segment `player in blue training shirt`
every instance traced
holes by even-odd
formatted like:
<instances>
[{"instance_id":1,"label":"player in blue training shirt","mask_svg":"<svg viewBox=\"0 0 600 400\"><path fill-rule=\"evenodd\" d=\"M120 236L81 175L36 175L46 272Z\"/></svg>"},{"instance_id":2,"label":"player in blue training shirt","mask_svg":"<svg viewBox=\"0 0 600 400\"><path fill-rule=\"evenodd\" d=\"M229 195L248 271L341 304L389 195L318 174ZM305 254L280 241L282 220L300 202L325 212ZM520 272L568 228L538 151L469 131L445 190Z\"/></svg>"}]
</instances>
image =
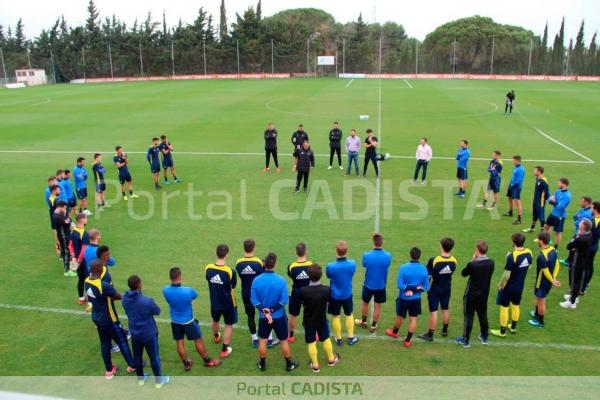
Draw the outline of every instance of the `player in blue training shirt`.
<instances>
[{"instance_id":1,"label":"player in blue training shirt","mask_svg":"<svg viewBox=\"0 0 600 400\"><path fill-rule=\"evenodd\" d=\"M77 199L71 183L71 171L67 169L57 171L57 177L58 183L61 188L61 199L67 203L67 216L71 216L71 212L77 205Z\"/></svg>"},{"instance_id":2,"label":"player in blue training shirt","mask_svg":"<svg viewBox=\"0 0 600 400\"><path fill-rule=\"evenodd\" d=\"M155 189L159 190L161 187L158 182L159 181L160 167L160 155L161 151L159 147L159 140L156 136L152 140L152 146L148 149L146 157L149 163L153 181L154 183Z\"/></svg>"},{"instance_id":3,"label":"player in blue training shirt","mask_svg":"<svg viewBox=\"0 0 600 400\"><path fill-rule=\"evenodd\" d=\"M483 202L476 207L481 208L486 208L489 210L493 210L495 208L498 201L498 194L500 190L501 184L501 174L503 167L503 163L501 159L501 152L498 150L494 150L492 153L492 159L489 164L487 170L489 174L489 179ZM491 192L493 196L493 200L492 204L488 208L487 204Z\"/></svg>"},{"instance_id":4,"label":"player in blue training shirt","mask_svg":"<svg viewBox=\"0 0 600 400\"><path fill-rule=\"evenodd\" d=\"M79 213L83 213L87 215L93 215L88 209L88 199L87 183L88 175L87 171L85 167L85 157L78 157L76 166L73 169L73 174L75 182L76 195L78 200L80 201L79 206Z\"/></svg>"},{"instance_id":5,"label":"player in blue training shirt","mask_svg":"<svg viewBox=\"0 0 600 400\"><path fill-rule=\"evenodd\" d=\"M540 248L540 253L537 258L537 272L534 290L534 295L536 299L535 311L530 312L530 316L534 319L527 321L531 325L540 328L544 328L544 318L546 311L546 298L553 286L561 286L557 278L560 268L557 254L554 248L549 245L550 240L550 236L548 232L543 231L538 234L538 244Z\"/></svg>"},{"instance_id":6,"label":"player in blue training shirt","mask_svg":"<svg viewBox=\"0 0 600 400\"><path fill-rule=\"evenodd\" d=\"M468 147L468 142L465 138L459 142L459 149L456 156L457 164L457 176L459 187L459 192L456 193L457 196L464 198L467 186L468 176L468 164L470 157L470 151Z\"/></svg>"},{"instance_id":7,"label":"player in blue training shirt","mask_svg":"<svg viewBox=\"0 0 600 400\"><path fill-rule=\"evenodd\" d=\"M308 285L310 281L308 274L308 268L314 263L307 259L307 251L306 244L301 242L296 245L296 261L295 261L288 265L287 274L292 281L292 287L289 302L289 312L290 316L289 321L289 343L294 343L295 341L294 333L297 322L297 318L300 314L302 304L300 300L300 289L303 287Z\"/></svg>"},{"instance_id":8,"label":"player in blue training shirt","mask_svg":"<svg viewBox=\"0 0 600 400\"><path fill-rule=\"evenodd\" d=\"M517 218L513 223L513 225L519 225L522 221L522 203L520 198L525 175L525 170L522 164L522 159L520 155L515 155L513 158L513 164L514 166L512 175L507 192L509 207L509 211L503 215L511 218L513 215L513 208L517 208Z\"/></svg>"},{"instance_id":9,"label":"player in blue training shirt","mask_svg":"<svg viewBox=\"0 0 600 400\"><path fill-rule=\"evenodd\" d=\"M399 332L403 322L407 315L409 316L409 323L407 335L403 342L404 347L409 347L413 344L411 340L417 326L417 318L421 313L421 293L429 290L430 286L429 275L426 267L419 262L421 255L421 250L415 247L410 250L410 262L400 266L397 279L397 286L399 290L399 296L396 302L396 319L393 327L385 330L385 334L396 339L400 337Z\"/></svg>"},{"instance_id":10,"label":"player in blue training shirt","mask_svg":"<svg viewBox=\"0 0 600 400\"><path fill-rule=\"evenodd\" d=\"M101 352L104 363L105 371L105 379L111 379L118 372L119 368L117 365L113 365L111 354L111 341L115 341L128 366L126 371L130 373L135 371L134 361L129 346L127 339L127 334L120 324L114 304L114 301L121 300L122 297L111 284L102 279L103 263L99 260L94 260L90 266L90 275L85 282L85 289L88 300L92 303L92 320L96 326L100 341Z\"/></svg>"},{"instance_id":11,"label":"player in blue training shirt","mask_svg":"<svg viewBox=\"0 0 600 400\"><path fill-rule=\"evenodd\" d=\"M362 265L366 270L364 283L362 291L361 314L361 319L356 319L355 324L364 329L368 327L367 322L369 306L369 302L374 299L374 307L370 331L373 333L376 331L381 309L381 304L386 303L386 289L388 272L392 259L391 254L383 249L383 236L376 232L373 236L374 249L363 254L362 261Z\"/></svg>"},{"instance_id":12,"label":"player in blue training shirt","mask_svg":"<svg viewBox=\"0 0 600 400\"><path fill-rule=\"evenodd\" d=\"M159 145L159 149L161 153L162 159L162 164L164 175L164 183L167 185L171 184L168 179L168 169L170 169L173 179L177 184L182 182L176 175L176 171L174 165L172 153L173 151L173 146L169 141L166 135L161 135L161 142Z\"/></svg>"},{"instance_id":13,"label":"player in blue training shirt","mask_svg":"<svg viewBox=\"0 0 600 400\"><path fill-rule=\"evenodd\" d=\"M548 233L552 228L555 234L554 247L557 251L562 238L562 233L564 229L564 223L567 215L566 211L572 199L572 193L568 190L569 184L569 180L566 178L560 178L558 182L558 190L547 200L553 207L553 208L545 224L544 228Z\"/></svg>"},{"instance_id":14,"label":"player in blue training shirt","mask_svg":"<svg viewBox=\"0 0 600 400\"><path fill-rule=\"evenodd\" d=\"M544 231L545 217L545 206L548 199L550 197L548 181L544 174L544 166L535 166L534 173L536 179L535 182L534 195L532 209L532 222L531 227L522 231L528 233L534 232L537 221L539 220L541 231Z\"/></svg>"},{"instance_id":15,"label":"player in blue training shirt","mask_svg":"<svg viewBox=\"0 0 600 400\"><path fill-rule=\"evenodd\" d=\"M353 277L356 271L356 260L347 260L348 244L344 241L339 241L336 245L336 253L337 257L335 262L328 263L326 267L326 275L330 280L331 300L329 303L328 311L332 316L332 327L334 332L336 345L340 346L343 345L341 320L340 316L343 308L345 319L345 324L348 336L348 344L353 345L357 343L359 339L354 333L353 303L352 288Z\"/></svg>"},{"instance_id":16,"label":"player in blue training shirt","mask_svg":"<svg viewBox=\"0 0 600 400\"><path fill-rule=\"evenodd\" d=\"M92 165L92 169L94 176L95 189L96 197L96 206L98 211L100 211L111 206L105 202L105 189L106 191L105 176L106 170L102 163L102 153L94 153L94 161Z\"/></svg>"},{"instance_id":17,"label":"player in blue training shirt","mask_svg":"<svg viewBox=\"0 0 600 400\"><path fill-rule=\"evenodd\" d=\"M498 289L497 302L500 308L500 328L490 330L491 334L498 337L505 338L507 330L514 334L517 332L517 323L520 318L520 305L526 277L528 271L533 262L533 256L531 250L524 247L526 238L524 234L520 233L512 234L513 251L507 254L505 269ZM511 323L509 326L509 308L510 307Z\"/></svg>"},{"instance_id":18,"label":"player in blue training shirt","mask_svg":"<svg viewBox=\"0 0 600 400\"><path fill-rule=\"evenodd\" d=\"M280 340L282 353L286 363L286 370L290 372L296 369L300 364L292 359L290 346L288 341L289 333L288 321L285 312L285 307L288 302L288 292L286 280L281 276L274 272L276 266L277 256L273 253L269 253L265 258L264 264L265 268L265 272L259 276L253 281L251 289L251 301L253 305L259 312L259 324L258 328L259 344L258 352L260 357L257 366L263 373L266 369L266 360L268 339L272 331L275 331L276 337Z\"/></svg>"},{"instance_id":19,"label":"player in blue training shirt","mask_svg":"<svg viewBox=\"0 0 600 400\"><path fill-rule=\"evenodd\" d=\"M128 157L124 150L122 146L115 146L116 154L113 159L114 163L118 170L118 176L120 184L122 195L124 200L128 200L128 196L125 191L125 182L128 186L128 192L130 197L135 198L140 197L133 193L133 183L131 175L128 169Z\"/></svg>"},{"instance_id":20,"label":"player in blue training shirt","mask_svg":"<svg viewBox=\"0 0 600 400\"><path fill-rule=\"evenodd\" d=\"M229 247L225 244L219 244L216 249L216 253L217 259L215 263L209 264L205 267L205 277L208 283L211 304L212 330L215 344L221 341L220 327L219 322L222 316L225 324L222 349L220 353L220 358L227 358L232 352L231 342L233 333L233 324L237 323L238 318L237 311L237 305L234 290L237 285L237 273L227 265L226 262L229 252Z\"/></svg>"},{"instance_id":21,"label":"player in blue training shirt","mask_svg":"<svg viewBox=\"0 0 600 400\"><path fill-rule=\"evenodd\" d=\"M253 280L264 272L264 263L260 258L255 256L255 241L252 239L248 239L243 242L244 256L236 261L235 269L241 281L242 289L242 298L246 315L247 315L247 322L250 333L253 346L257 349L259 343L257 333L256 318L256 310L251 302L251 288Z\"/></svg>"},{"instance_id":22,"label":"player in blue training shirt","mask_svg":"<svg viewBox=\"0 0 600 400\"><path fill-rule=\"evenodd\" d=\"M163 288L163 295L170 308L170 316L173 339L176 341L177 352L184 366L185 371L190 371L193 365L193 361L187 357L184 339L194 342L196 350L203 360L205 367L218 367L222 362L210 358L206 350L199 323L194 317L193 312L192 303L198 296L197 291L190 287L182 286L182 275L180 267L172 267L169 273L171 284Z\"/></svg>"},{"instance_id":23,"label":"player in blue training shirt","mask_svg":"<svg viewBox=\"0 0 600 400\"><path fill-rule=\"evenodd\" d=\"M428 332L419 336L419 338L430 342L433 340L438 318L438 309L441 308L443 317L443 326L441 334L444 337L448 335L448 328L450 320L449 303L450 305L452 276L457 266L457 260L451 253L455 243L452 238L443 238L440 242L441 255L432 258L428 261L427 268L430 278L430 289L428 292L428 301L430 314L429 327Z\"/></svg>"}]
</instances>

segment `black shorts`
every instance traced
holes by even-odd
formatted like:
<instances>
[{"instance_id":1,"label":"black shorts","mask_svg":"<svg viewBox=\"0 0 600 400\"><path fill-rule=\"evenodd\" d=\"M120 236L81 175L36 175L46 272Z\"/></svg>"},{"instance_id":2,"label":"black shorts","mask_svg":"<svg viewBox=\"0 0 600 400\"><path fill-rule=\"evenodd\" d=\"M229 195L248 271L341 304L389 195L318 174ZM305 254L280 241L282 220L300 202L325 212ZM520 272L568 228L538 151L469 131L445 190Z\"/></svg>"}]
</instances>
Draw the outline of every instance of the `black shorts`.
<instances>
[{"instance_id":1,"label":"black shorts","mask_svg":"<svg viewBox=\"0 0 600 400\"><path fill-rule=\"evenodd\" d=\"M441 292L431 291L433 292L428 293L428 301L429 311L432 312L439 311L437 310L441 307L442 310L448 310L449 308L450 296L450 292L445 293Z\"/></svg>"},{"instance_id":2,"label":"black shorts","mask_svg":"<svg viewBox=\"0 0 600 400\"><path fill-rule=\"evenodd\" d=\"M101 193L105 192L106 188L106 184L103 182L101 183L97 183L96 186L96 191L97 193Z\"/></svg>"},{"instance_id":3,"label":"black shorts","mask_svg":"<svg viewBox=\"0 0 600 400\"><path fill-rule=\"evenodd\" d=\"M296 317L300 315L301 307L302 304L300 296L300 288L292 288L291 294L290 294L288 307L290 315Z\"/></svg>"},{"instance_id":4,"label":"black shorts","mask_svg":"<svg viewBox=\"0 0 600 400\"><path fill-rule=\"evenodd\" d=\"M504 307L509 307L511 304L516 305L520 305L523 290L514 289L510 288L505 288L498 292L497 301L497 305Z\"/></svg>"},{"instance_id":5,"label":"black shorts","mask_svg":"<svg viewBox=\"0 0 600 400\"><path fill-rule=\"evenodd\" d=\"M172 334L175 341L183 340L185 336L188 340L196 340L202 338L202 333L198 322L199 321L195 320L187 324L183 324L175 323L171 322Z\"/></svg>"},{"instance_id":6,"label":"black shorts","mask_svg":"<svg viewBox=\"0 0 600 400\"><path fill-rule=\"evenodd\" d=\"M77 189L76 194L78 199L81 200L86 199L88 196L87 188L83 188L81 189Z\"/></svg>"},{"instance_id":7,"label":"black shorts","mask_svg":"<svg viewBox=\"0 0 600 400\"><path fill-rule=\"evenodd\" d=\"M219 322L222 316L226 325L232 325L238 322L237 306L232 308L219 310L211 310L211 314L213 322Z\"/></svg>"},{"instance_id":8,"label":"black shorts","mask_svg":"<svg viewBox=\"0 0 600 400\"><path fill-rule=\"evenodd\" d=\"M160 169L160 164L151 164L150 167L151 173L156 174L154 173L159 173L161 168Z\"/></svg>"},{"instance_id":9,"label":"black shorts","mask_svg":"<svg viewBox=\"0 0 600 400\"><path fill-rule=\"evenodd\" d=\"M162 163L163 170L164 169L170 168L174 166L173 160L171 156L163 158Z\"/></svg>"},{"instance_id":10,"label":"black shorts","mask_svg":"<svg viewBox=\"0 0 600 400\"><path fill-rule=\"evenodd\" d=\"M402 300L401 298L397 298L396 303L396 315L406 319L407 313L411 317L416 317L421 314L421 299L409 300Z\"/></svg>"},{"instance_id":11,"label":"black shorts","mask_svg":"<svg viewBox=\"0 0 600 400\"><path fill-rule=\"evenodd\" d=\"M366 303L369 303L373 297L375 303L381 304L386 302L386 289L384 288L385 289L372 290L365 286L363 286L362 295L362 301Z\"/></svg>"},{"instance_id":12,"label":"black shorts","mask_svg":"<svg viewBox=\"0 0 600 400\"><path fill-rule=\"evenodd\" d=\"M124 174L119 174L119 180L120 184L124 184L126 182L131 182L132 180L131 174L128 172Z\"/></svg>"},{"instance_id":13,"label":"black shorts","mask_svg":"<svg viewBox=\"0 0 600 400\"><path fill-rule=\"evenodd\" d=\"M457 179L462 180L467 180L468 178L468 174L467 169L463 168L457 168L457 173L456 175Z\"/></svg>"},{"instance_id":14,"label":"black shorts","mask_svg":"<svg viewBox=\"0 0 600 400\"><path fill-rule=\"evenodd\" d=\"M317 333L318 335L319 341L323 342L331 337L330 332L329 326L326 320L321 326L317 328L313 327L304 327L305 333L305 341L307 344L311 343L316 342L317 338Z\"/></svg>"},{"instance_id":15,"label":"black shorts","mask_svg":"<svg viewBox=\"0 0 600 400\"><path fill-rule=\"evenodd\" d=\"M515 200L520 200L521 192L522 187L514 185L516 186L509 186L507 190L507 197L512 199Z\"/></svg>"},{"instance_id":16,"label":"black shorts","mask_svg":"<svg viewBox=\"0 0 600 400\"><path fill-rule=\"evenodd\" d=\"M280 341L287 340L289 333L288 320L286 316L274 319L273 320L272 324L268 324L266 318L259 318L258 331L258 337L261 339L268 339L272 331L274 330L276 336Z\"/></svg>"},{"instance_id":17,"label":"black shorts","mask_svg":"<svg viewBox=\"0 0 600 400\"><path fill-rule=\"evenodd\" d=\"M534 204L533 207L533 219L543 221L545 220L545 206L542 206L538 204Z\"/></svg>"},{"instance_id":18,"label":"black shorts","mask_svg":"<svg viewBox=\"0 0 600 400\"><path fill-rule=\"evenodd\" d=\"M328 309L328 313L334 316L338 316L341 315L341 310L344 309L344 315L348 316L352 315L353 311L353 300L352 296L346 299L332 299L329 303Z\"/></svg>"},{"instance_id":19,"label":"black shorts","mask_svg":"<svg viewBox=\"0 0 600 400\"><path fill-rule=\"evenodd\" d=\"M549 214L551 215L547 218L546 225L547 225L552 227L556 233L560 233L563 232L564 228L564 224L565 218L562 218L552 214Z\"/></svg>"},{"instance_id":20,"label":"black shorts","mask_svg":"<svg viewBox=\"0 0 600 400\"><path fill-rule=\"evenodd\" d=\"M75 197L68 199L68 208L71 209L76 207L77 205L77 199Z\"/></svg>"},{"instance_id":21,"label":"black shorts","mask_svg":"<svg viewBox=\"0 0 600 400\"><path fill-rule=\"evenodd\" d=\"M487 189L488 191L492 191L494 193L498 193L500 192L501 184L501 177L497 176L499 177L490 177L488 183Z\"/></svg>"}]
</instances>

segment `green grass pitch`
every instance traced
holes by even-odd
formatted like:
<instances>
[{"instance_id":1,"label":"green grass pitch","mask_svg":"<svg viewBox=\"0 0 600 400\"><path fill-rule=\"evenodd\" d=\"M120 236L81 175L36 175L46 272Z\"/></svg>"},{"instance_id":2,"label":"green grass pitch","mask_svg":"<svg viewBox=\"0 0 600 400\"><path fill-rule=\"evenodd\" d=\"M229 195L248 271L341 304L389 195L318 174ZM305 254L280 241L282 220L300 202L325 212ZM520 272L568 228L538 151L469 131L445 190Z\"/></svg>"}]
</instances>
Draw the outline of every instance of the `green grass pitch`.
<instances>
[{"instance_id":1,"label":"green grass pitch","mask_svg":"<svg viewBox=\"0 0 600 400\"><path fill-rule=\"evenodd\" d=\"M2 222L0 284L0 375L99 375L102 371L97 335L89 316L55 310L83 311L76 303L76 278L64 278L54 252L43 194L46 178L59 168L72 168L78 155L86 156L90 165L94 151L103 151L109 179L117 178L111 160L114 146L120 144L129 152L136 189L150 194L128 204L118 199L113 185L107 194L114 205L98 218L91 217L87 228L99 228L119 263L112 271L115 286L123 293L129 274L141 274L145 293L155 298L163 310L161 318L168 319L168 310L160 291L168 282L168 269L174 265L182 266L185 283L198 289L201 295L195 305L195 315L204 325L210 320L203 266L213 261L215 244L226 241L232 250L231 263L239 256L244 238L255 237L260 257L273 250L279 255L279 273L292 261L295 242L307 241L310 259L324 264L334 259L334 243L343 238L350 243L350 257L358 259L371 246L370 236L375 228L375 215L359 221L343 218L350 199L344 195L344 182L360 180L335 169L327 171L327 157L318 156L311 180L316 201L325 204L329 193L335 207L305 212L312 195L293 195L290 187L280 191L279 205L284 212L300 211L300 219L276 220L269 206L274 183L292 178L289 136L299 122L304 124L317 154L328 153L327 133L333 120L339 121L346 135L353 126L363 135L368 127L375 129L385 151L396 157L383 164L379 207L380 229L394 258L388 282L388 302L384 305L377 338L357 329L362 340L356 346L339 348L343 361L334 368L322 368L321 375L566 375L597 374L599 285L597 278L577 310L562 310L558 305L566 288L554 289L549 296L545 330L537 330L527 325L527 313L533 306L533 270L529 272L518 334L503 340L492 338L487 348L475 341L468 351L445 339L428 344L417 340L411 350L381 336L394 319L395 280L399 265L407 260L409 247L420 246L426 259L438 253L438 240L447 234L457 241L455 253L462 267L472 255L475 241L482 238L490 241L490 255L498 262L493 284L499 279L514 228L507 219L493 219L487 210L474 210L474 202L482 196L480 183L485 182L487 161L493 149L502 149L505 161L503 191L511 173L510 156L521 153L527 173L524 191L524 227L529 224L534 165L545 165L552 188L560 176L570 177L574 200L584 195L599 198L600 124L600 85L589 83L472 81L381 80L381 104L378 80L294 79L282 80L198 81L44 86L22 90L0 90L0 175ZM430 179L453 182L455 173L454 155L460 138L470 139L473 159L470 165L470 179L480 194L445 204L443 187L408 185L408 193L423 198L428 206L425 218L412 218L420 206L399 191L412 176L414 151L420 136L428 136L436 158L430 164ZM174 159L183 184L154 192L144 154L152 136L167 132L175 148ZM190 352L197 364L190 374L225 375L258 375L242 308L233 342L234 352L219 369L202 369L198 356ZM263 174L262 131L269 120L277 124L282 172ZM170 375L184 374L167 324L159 323L163 370ZM453 285L451 339L462 333L462 293L466 282L456 273ZM366 178L368 192L357 189L352 202L354 212L374 205L373 176ZM302 335L291 349L303 365L295 374L310 374ZM513 87L517 93L516 111L510 118L503 114L504 94ZM270 350L268 374L285 374L278 349ZM194 200L195 219L188 216L188 198L175 192L190 189L200 192ZM209 213L223 214L227 197L215 191L231 193L231 214L219 220L210 220ZM354 282L355 309L359 304L364 271L359 267ZM498 313L492 292L489 305L490 325L497 325ZM137 215L146 214L152 202L156 211L151 218L132 219L128 207ZM7 308L11 305L52 308L48 311ZM419 320L418 334L426 329L426 313ZM217 356L219 346L206 342L211 355ZM574 234L570 218L564 237ZM532 235L526 244L537 252ZM358 121L361 114L370 115L370 121ZM501 197L500 212L506 209L505 197ZM570 216L578 209L577 200L570 208ZM117 353L113 359L123 366L122 357ZM567 285L566 270L558 278Z\"/></svg>"}]
</instances>

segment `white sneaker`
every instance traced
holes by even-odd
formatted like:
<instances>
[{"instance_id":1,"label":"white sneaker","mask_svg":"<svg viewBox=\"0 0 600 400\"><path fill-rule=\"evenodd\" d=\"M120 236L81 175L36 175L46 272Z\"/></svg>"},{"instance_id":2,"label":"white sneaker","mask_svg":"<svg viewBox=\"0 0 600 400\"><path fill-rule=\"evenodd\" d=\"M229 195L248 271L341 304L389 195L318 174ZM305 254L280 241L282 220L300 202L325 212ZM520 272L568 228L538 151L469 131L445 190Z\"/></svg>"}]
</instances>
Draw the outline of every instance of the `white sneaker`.
<instances>
[{"instance_id":1,"label":"white sneaker","mask_svg":"<svg viewBox=\"0 0 600 400\"><path fill-rule=\"evenodd\" d=\"M569 301L570 301L571 295L569 294L565 294L564 296L564 300ZM576 304L578 304L580 300L580 299L578 296L576 299Z\"/></svg>"},{"instance_id":2,"label":"white sneaker","mask_svg":"<svg viewBox=\"0 0 600 400\"><path fill-rule=\"evenodd\" d=\"M327 169L329 170L333 169L332 168L331 164L330 167L329 165Z\"/></svg>"},{"instance_id":3,"label":"white sneaker","mask_svg":"<svg viewBox=\"0 0 600 400\"><path fill-rule=\"evenodd\" d=\"M94 215L93 214L92 212L88 210L84 210L84 211L83 213L88 216Z\"/></svg>"},{"instance_id":4,"label":"white sneaker","mask_svg":"<svg viewBox=\"0 0 600 400\"><path fill-rule=\"evenodd\" d=\"M572 303L568 300L564 302L559 303L560 307L568 309L576 309L577 305Z\"/></svg>"},{"instance_id":5,"label":"white sneaker","mask_svg":"<svg viewBox=\"0 0 600 400\"><path fill-rule=\"evenodd\" d=\"M339 169L342 170L344 169L343 166L339 166Z\"/></svg>"},{"instance_id":6,"label":"white sneaker","mask_svg":"<svg viewBox=\"0 0 600 400\"><path fill-rule=\"evenodd\" d=\"M479 208L483 208L481 209L488 207L484 204L477 204L478 205L475 207Z\"/></svg>"},{"instance_id":7,"label":"white sneaker","mask_svg":"<svg viewBox=\"0 0 600 400\"><path fill-rule=\"evenodd\" d=\"M421 181L420 183L421 185L425 185L426 183L426 181Z\"/></svg>"}]
</instances>

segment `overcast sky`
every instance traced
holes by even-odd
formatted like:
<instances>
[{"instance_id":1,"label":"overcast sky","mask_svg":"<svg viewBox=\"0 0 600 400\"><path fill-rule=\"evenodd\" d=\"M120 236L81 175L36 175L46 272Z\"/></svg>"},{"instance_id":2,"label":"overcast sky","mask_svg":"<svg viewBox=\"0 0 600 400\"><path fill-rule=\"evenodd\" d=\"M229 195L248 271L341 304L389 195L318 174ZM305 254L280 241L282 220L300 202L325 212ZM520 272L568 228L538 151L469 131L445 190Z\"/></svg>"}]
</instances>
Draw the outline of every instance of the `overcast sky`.
<instances>
[{"instance_id":1,"label":"overcast sky","mask_svg":"<svg viewBox=\"0 0 600 400\"><path fill-rule=\"evenodd\" d=\"M549 21L550 35L551 39L559 28L561 17L566 16L566 39L575 37L582 19L586 19L586 43L590 40L594 32L600 29L600 5L598 0L465 0L336 0L263 0L262 8L264 17L288 8L309 7L321 8L330 13L340 22L354 21L361 11L365 20L382 22L390 20L402 24L409 35L422 39L438 25L459 18L478 14L491 17L499 22L523 26L537 33L542 33L545 22ZM59 15L63 13L70 25L86 19L87 0L36 0L16 1L2 0L0 7L0 24L14 26L19 17L23 18L27 37L37 36L41 29L50 27ZM97 6L102 16L116 15L128 23L132 22L137 18L143 20L149 10L158 20L165 9L169 24L175 25L180 18L186 23L192 22L201 5L218 19L220 0L202 0L198 1L180 0L96 0ZM229 23L234 20L236 12L242 13L248 6L255 5L256 1L240 0L225 0Z\"/></svg>"}]
</instances>

